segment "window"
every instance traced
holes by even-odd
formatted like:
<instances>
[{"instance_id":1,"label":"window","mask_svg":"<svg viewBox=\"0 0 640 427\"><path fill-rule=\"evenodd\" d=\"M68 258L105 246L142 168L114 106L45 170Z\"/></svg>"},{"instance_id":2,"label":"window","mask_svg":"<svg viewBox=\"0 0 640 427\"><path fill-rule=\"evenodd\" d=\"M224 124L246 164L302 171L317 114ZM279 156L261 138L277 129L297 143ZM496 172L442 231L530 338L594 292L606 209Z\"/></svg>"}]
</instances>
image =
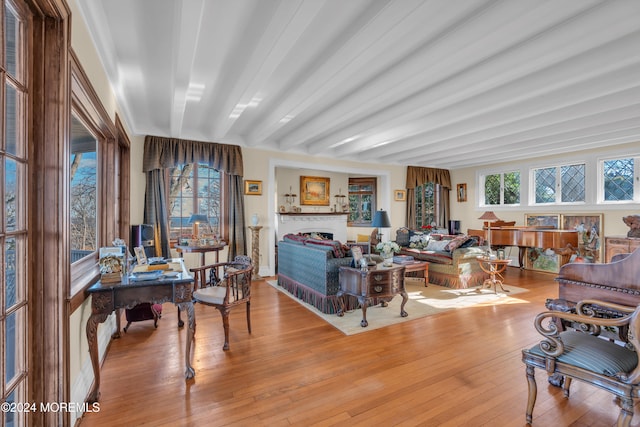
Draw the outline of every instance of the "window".
<instances>
[{"instance_id":1,"label":"window","mask_svg":"<svg viewBox=\"0 0 640 427\"><path fill-rule=\"evenodd\" d=\"M534 194L533 204L581 203L585 202L585 164L573 164L535 169L532 171Z\"/></svg>"},{"instance_id":2,"label":"window","mask_svg":"<svg viewBox=\"0 0 640 427\"><path fill-rule=\"evenodd\" d=\"M376 191L376 177L368 178L349 178L349 209L348 226L355 227L361 227L370 226L373 217L373 213L376 209L376 203L375 199Z\"/></svg>"},{"instance_id":3,"label":"window","mask_svg":"<svg viewBox=\"0 0 640 427\"><path fill-rule=\"evenodd\" d=\"M97 251L98 231L97 221L98 217L97 202L98 181L97 176L97 140L91 133L76 117L72 115L71 124L71 147L70 170L70 230L71 264Z\"/></svg>"},{"instance_id":4,"label":"window","mask_svg":"<svg viewBox=\"0 0 640 427\"><path fill-rule=\"evenodd\" d=\"M629 157L629 158L614 159L604 160L600 162L600 175L602 178L601 195L598 199L604 202L627 202L639 199L640 189L640 168L636 167L640 164L640 158Z\"/></svg>"},{"instance_id":5,"label":"window","mask_svg":"<svg viewBox=\"0 0 640 427\"><path fill-rule=\"evenodd\" d=\"M436 184L430 183L425 184L415 188L415 201L416 223L412 228L419 229L424 225L430 225L435 222L436 218L435 216L436 208L436 198L434 197Z\"/></svg>"},{"instance_id":6,"label":"window","mask_svg":"<svg viewBox=\"0 0 640 427\"><path fill-rule=\"evenodd\" d=\"M200 226L199 232L200 236L224 236L222 208L224 191L220 172L204 164L189 164L169 169L170 184L168 201L169 205L170 239L174 244L182 239L189 239L192 235L192 224L188 223L192 214L199 214L206 215L208 219L208 224Z\"/></svg>"},{"instance_id":7,"label":"window","mask_svg":"<svg viewBox=\"0 0 640 427\"><path fill-rule=\"evenodd\" d=\"M0 129L4 129L0 143L0 173L3 209L0 215L0 264L3 268L0 277L1 292L0 298L0 376L2 383L0 402L27 402L27 315L28 311L27 286L27 210L28 204L27 177L29 173L26 138L28 126L26 111L29 95L24 65L27 49L27 41L24 35L27 29L26 14L11 2L3 2L3 17L2 21L4 55L1 59L0 70L0 99L4 99L3 109L0 115ZM26 425L24 413L3 412L1 425Z\"/></svg>"},{"instance_id":8,"label":"window","mask_svg":"<svg viewBox=\"0 0 640 427\"><path fill-rule=\"evenodd\" d=\"M508 171L510 172L498 173L482 176L480 177L483 182L484 195L481 198L481 205L520 205L520 171Z\"/></svg>"}]
</instances>

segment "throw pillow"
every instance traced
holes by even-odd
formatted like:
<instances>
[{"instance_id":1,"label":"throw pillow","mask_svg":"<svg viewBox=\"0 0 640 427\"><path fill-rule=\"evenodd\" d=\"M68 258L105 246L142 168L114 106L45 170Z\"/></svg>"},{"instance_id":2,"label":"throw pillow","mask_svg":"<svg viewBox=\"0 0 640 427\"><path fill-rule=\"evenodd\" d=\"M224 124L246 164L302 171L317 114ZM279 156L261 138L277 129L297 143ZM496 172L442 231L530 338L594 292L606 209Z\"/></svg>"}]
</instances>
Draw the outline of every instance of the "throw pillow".
<instances>
[{"instance_id":1,"label":"throw pillow","mask_svg":"<svg viewBox=\"0 0 640 427\"><path fill-rule=\"evenodd\" d=\"M370 236L371 235L365 234L357 234L356 242L369 242Z\"/></svg>"},{"instance_id":2,"label":"throw pillow","mask_svg":"<svg viewBox=\"0 0 640 427\"><path fill-rule=\"evenodd\" d=\"M406 228L402 228L398 229L396 233L396 242L400 247L405 246L403 247L409 246L410 240L410 231Z\"/></svg>"},{"instance_id":3,"label":"throw pillow","mask_svg":"<svg viewBox=\"0 0 640 427\"><path fill-rule=\"evenodd\" d=\"M433 251L445 251L445 247L449 244L449 241L445 240L429 240L426 250Z\"/></svg>"},{"instance_id":4,"label":"throw pillow","mask_svg":"<svg viewBox=\"0 0 640 427\"><path fill-rule=\"evenodd\" d=\"M450 240L448 244L446 245L445 250L452 252L458 248L463 244L469 239L469 236L465 235L459 235L461 236L457 236L451 240Z\"/></svg>"},{"instance_id":5,"label":"throw pillow","mask_svg":"<svg viewBox=\"0 0 640 427\"><path fill-rule=\"evenodd\" d=\"M471 247L478 246L478 238L476 237L471 236L459 247L462 248L466 248Z\"/></svg>"}]
</instances>

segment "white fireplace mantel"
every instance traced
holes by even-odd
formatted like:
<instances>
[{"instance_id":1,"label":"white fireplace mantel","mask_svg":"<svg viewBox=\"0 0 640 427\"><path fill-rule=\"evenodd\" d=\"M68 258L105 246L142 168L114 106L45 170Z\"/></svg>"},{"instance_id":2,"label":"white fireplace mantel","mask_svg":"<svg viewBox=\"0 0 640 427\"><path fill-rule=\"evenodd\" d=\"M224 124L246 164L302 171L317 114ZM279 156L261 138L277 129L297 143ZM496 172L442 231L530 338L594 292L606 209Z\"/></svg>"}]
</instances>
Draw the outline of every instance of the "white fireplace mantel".
<instances>
[{"instance_id":1,"label":"white fireplace mantel","mask_svg":"<svg viewBox=\"0 0 640 427\"><path fill-rule=\"evenodd\" d=\"M277 235L279 241L285 235L291 233L305 233L316 232L333 233L333 239L346 243L347 238L347 213L278 213Z\"/></svg>"}]
</instances>

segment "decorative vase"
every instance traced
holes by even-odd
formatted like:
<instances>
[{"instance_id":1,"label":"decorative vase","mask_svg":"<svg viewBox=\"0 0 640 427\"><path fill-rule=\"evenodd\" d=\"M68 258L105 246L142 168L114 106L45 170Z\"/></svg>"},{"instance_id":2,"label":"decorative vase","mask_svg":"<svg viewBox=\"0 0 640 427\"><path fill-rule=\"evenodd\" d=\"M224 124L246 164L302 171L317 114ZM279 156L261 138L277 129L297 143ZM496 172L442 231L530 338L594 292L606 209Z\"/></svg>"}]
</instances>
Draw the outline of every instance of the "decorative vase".
<instances>
[{"instance_id":1,"label":"decorative vase","mask_svg":"<svg viewBox=\"0 0 640 427\"><path fill-rule=\"evenodd\" d=\"M258 214L254 213L251 218L251 222L253 226L257 226L259 223L259 218Z\"/></svg>"},{"instance_id":2,"label":"decorative vase","mask_svg":"<svg viewBox=\"0 0 640 427\"><path fill-rule=\"evenodd\" d=\"M388 267L392 266L393 262L393 252L384 252L382 253L383 261L383 266Z\"/></svg>"}]
</instances>

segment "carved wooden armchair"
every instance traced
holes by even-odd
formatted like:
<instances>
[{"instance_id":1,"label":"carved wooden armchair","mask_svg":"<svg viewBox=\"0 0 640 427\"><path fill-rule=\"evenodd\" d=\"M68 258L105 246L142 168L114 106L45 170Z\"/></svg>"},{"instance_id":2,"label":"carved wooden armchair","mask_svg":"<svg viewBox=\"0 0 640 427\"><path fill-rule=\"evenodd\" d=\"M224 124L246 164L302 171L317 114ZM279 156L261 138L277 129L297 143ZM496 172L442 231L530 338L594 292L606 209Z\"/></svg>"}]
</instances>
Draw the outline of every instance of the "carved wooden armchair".
<instances>
[{"instance_id":1,"label":"carved wooden armchair","mask_svg":"<svg viewBox=\"0 0 640 427\"><path fill-rule=\"evenodd\" d=\"M639 398L640 382L640 369L636 350L640 348L639 336L640 332L640 307L631 307L595 300L584 300L576 305L576 314L558 311L549 311L541 313L535 318L534 324L539 333L545 337L541 342L533 347L522 351L522 359L526 366L526 373L529 394L526 411L526 421L530 426L537 393L534 369L539 368L545 369L549 375L560 375L564 377L563 392L568 399L572 378L591 384L614 394L616 403L621 407L616 426L629 426L633 415L634 399ZM609 339L602 337L617 328L628 329L628 343L614 342L616 334L612 333ZM595 313L610 309L623 313L622 317L614 318L595 317ZM571 323L576 329L562 331L558 326L561 320Z\"/></svg>"},{"instance_id":2,"label":"carved wooden armchair","mask_svg":"<svg viewBox=\"0 0 640 427\"><path fill-rule=\"evenodd\" d=\"M218 263L190 269L194 276L194 290L193 297L196 302L215 307L221 313L225 337L223 350L229 350L229 313L232 308L245 303L248 330L251 334L250 310L251 284L253 267L250 259L244 255L242 259L238 258L231 262Z\"/></svg>"}]
</instances>

